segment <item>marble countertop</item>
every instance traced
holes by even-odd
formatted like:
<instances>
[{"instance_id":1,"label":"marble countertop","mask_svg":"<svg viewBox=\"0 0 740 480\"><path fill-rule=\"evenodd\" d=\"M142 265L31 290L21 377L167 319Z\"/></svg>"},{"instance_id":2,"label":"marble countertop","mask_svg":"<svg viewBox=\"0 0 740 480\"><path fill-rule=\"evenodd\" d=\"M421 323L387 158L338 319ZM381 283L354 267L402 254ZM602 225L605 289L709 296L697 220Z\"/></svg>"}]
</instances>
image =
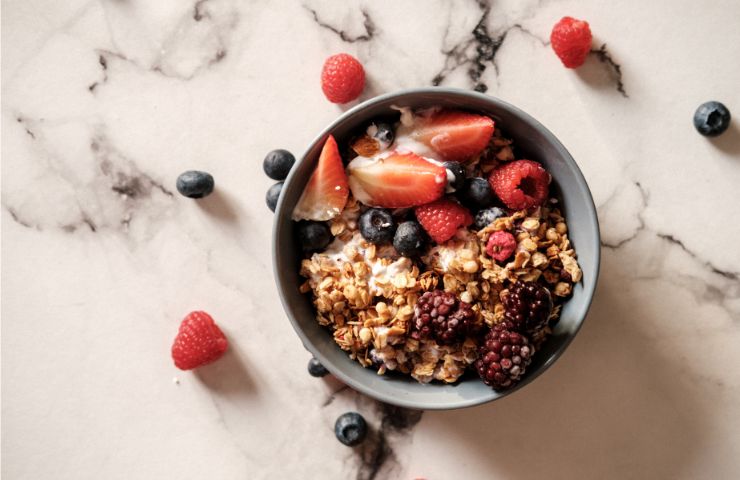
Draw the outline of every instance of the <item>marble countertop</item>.
<instances>
[{"instance_id":1,"label":"marble countertop","mask_svg":"<svg viewBox=\"0 0 740 480\"><path fill-rule=\"evenodd\" d=\"M689 478L740 478L740 218L740 66L740 4L736 1L432 1L376 2L188 0L8 0L2 7L2 474L9 479L296 478L344 479ZM286 319L273 284L270 257L271 215L263 201L270 182L262 173L262 156L276 147L300 153L315 134L343 110L323 99L318 80L323 59L344 50L363 61L370 81L362 99L401 88L434 85L474 88L518 105L548 126L572 152L590 184L599 211L604 245L601 281L586 325L561 360L526 389L493 404L451 412L411 412L385 406L357 394L331 379L318 380L306 375L307 355ZM195 373L175 370L168 352L181 317L191 309L209 310L226 331L232 347L224 359ZM594 52L578 72L562 68L546 41L552 24L564 14L588 19L595 34ZM724 102L736 116L729 131L713 141L697 135L690 120L697 105L712 98ZM335 417L350 409L362 411L375 431L361 449L353 450L338 444L331 431ZM194 168L212 172L217 192L198 203L175 194L174 181L181 171Z\"/></svg>"}]
</instances>

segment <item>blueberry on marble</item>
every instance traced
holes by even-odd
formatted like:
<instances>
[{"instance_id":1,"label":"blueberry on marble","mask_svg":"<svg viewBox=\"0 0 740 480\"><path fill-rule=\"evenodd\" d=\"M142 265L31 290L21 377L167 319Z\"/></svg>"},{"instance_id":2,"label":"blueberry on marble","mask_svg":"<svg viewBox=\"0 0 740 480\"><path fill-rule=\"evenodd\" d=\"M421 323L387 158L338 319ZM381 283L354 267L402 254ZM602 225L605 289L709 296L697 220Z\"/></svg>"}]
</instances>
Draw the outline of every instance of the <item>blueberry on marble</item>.
<instances>
[{"instance_id":1,"label":"blueberry on marble","mask_svg":"<svg viewBox=\"0 0 740 480\"><path fill-rule=\"evenodd\" d=\"M495 200L492 190L489 183L486 179L479 177L467 178L462 188L459 192L458 197L462 203L472 210L476 211L482 209L492 206Z\"/></svg>"},{"instance_id":2,"label":"blueberry on marble","mask_svg":"<svg viewBox=\"0 0 740 480\"><path fill-rule=\"evenodd\" d=\"M295 162L295 157L289 151L282 149L276 149L267 154L263 162L263 168L268 177L275 180L284 180L288 175Z\"/></svg>"},{"instance_id":3,"label":"blueberry on marble","mask_svg":"<svg viewBox=\"0 0 740 480\"><path fill-rule=\"evenodd\" d=\"M450 161L443 163L443 167L447 170L448 176L448 186L454 191L458 191L462 189L465 183L466 177L465 170L462 164L458 162Z\"/></svg>"},{"instance_id":4,"label":"blueberry on marble","mask_svg":"<svg viewBox=\"0 0 740 480\"><path fill-rule=\"evenodd\" d=\"M329 373L327 369L315 358L311 358L308 363L308 371L311 376L316 377L324 377Z\"/></svg>"},{"instance_id":5,"label":"blueberry on marble","mask_svg":"<svg viewBox=\"0 0 740 480\"><path fill-rule=\"evenodd\" d=\"M332 239L332 235L327 224L323 222L311 221L301 221L296 224L298 239L302 248L307 251L314 251L323 249L331 243Z\"/></svg>"},{"instance_id":6,"label":"blueberry on marble","mask_svg":"<svg viewBox=\"0 0 740 480\"><path fill-rule=\"evenodd\" d=\"M284 182L277 182L269 188L266 194L266 203L269 209L274 212L276 208L283 185Z\"/></svg>"},{"instance_id":7,"label":"blueberry on marble","mask_svg":"<svg viewBox=\"0 0 740 480\"><path fill-rule=\"evenodd\" d=\"M214 186L214 180L211 174L201 171L191 170L183 173L177 178L176 187L179 193L186 197L195 199L204 197L212 193Z\"/></svg>"},{"instance_id":8,"label":"blueberry on marble","mask_svg":"<svg viewBox=\"0 0 740 480\"><path fill-rule=\"evenodd\" d=\"M726 106L719 102L715 101L709 101L699 106L694 115L693 122L696 129L699 133L705 136L717 136L723 133L729 127L731 119L730 113Z\"/></svg>"},{"instance_id":9,"label":"blueberry on marble","mask_svg":"<svg viewBox=\"0 0 740 480\"><path fill-rule=\"evenodd\" d=\"M506 216L506 212L504 212L501 208L495 207L490 207L492 208L483 209L478 212L475 216L474 226L477 230L481 230L489 225L499 218Z\"/></svg>"},{"instance_id":10,"label":"blueberry on marble","mask_svg":"<svg viewBox=\"0 0 740 480\"><path fill-rule=\"evenodd\" d=\"M335 423L335 434L338 440L345 445L350 446L356 446L363 442L367 435L368 428L365 419L358 412L348 412L338 417Z\"/></svg>"},{"instance_id":11,"label":"blueberry on marble","mask_svg":"<svg viewBox=\"0 0 740 480\"><path fill-rule=\"evenodd\" d=\"M408 257L415 257L421 254L426 242L426 234L420 224L415 221L408 221L400 224L397 229L394 236L393 243L394 247L400 255Z\"/></svg>"},{"instance_id":12,"label":"blueberry on marble","mask_svg":"<svg viewBox=\"0 0 740 480\"><path fill-rule=\"evenodd\" d=\"M364 239L371 243L380 244L392 241L396 228L395 223L391 215L387 210L378 208L370 208L359 217L359 230Z\"/></svg>"}]
</instances>

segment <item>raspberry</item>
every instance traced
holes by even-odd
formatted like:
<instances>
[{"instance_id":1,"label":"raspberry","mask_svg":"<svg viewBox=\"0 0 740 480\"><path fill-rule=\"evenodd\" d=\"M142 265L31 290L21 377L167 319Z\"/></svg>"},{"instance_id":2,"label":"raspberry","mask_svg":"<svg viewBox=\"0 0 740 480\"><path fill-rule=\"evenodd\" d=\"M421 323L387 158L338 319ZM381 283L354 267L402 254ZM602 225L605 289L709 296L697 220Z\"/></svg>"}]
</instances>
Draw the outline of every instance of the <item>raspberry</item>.
<instances>
[{"instance_id":1,"label":"raspberry","mask_svg":"<svg viewBox=\"0 0 740 480\"><path fill-rule=\"evenodd\" d=\"M521 210L540 205L547 199L550 180L550 175L539 163L529 160L517 160L502 165L492 171L489 177L489 182L492 188L501 201L509 208L513 210Z\"/></svg>"},{"instance_id":2,"label":"raspberry","mask_svg":"<svg viewBox=\"0 0 740 480\"><path fill-rule=\"evenodd\" d=\"M479 375L484 382L496 390L504 390L516 385L524 374L526 368L530 363L535 352L534 347L530 345L529 339L525 336L512 330L512 325L507 322L503 322L494 326L487 334L478 350L478 358L474 365Z\"/></svg>"},{"instance_id":3,"label":"raspberry","mask_svg":"<svg viewBox=\"0 0 740 480\"><path fill-rule=\"evenodd\" d=\"M517 281L509 290L509 294L503 299L504 311L504 319L512 324L515 330L530 333L535 333L547 325L553 304L549 290L545 287L532 282Z\"/></svg>"},{"instance_id":4,"label":"raspberry","mask_svg":"<svg viewBox=\"0 0 740 480\"><path fill-rule=\"evenodd\" d=\"M502 262L509 258L516 248L517 243L514 237L511 233L504 231L496 231L489 236L486 247L486 251L495 261Z\"/></svg>"},{"instance_id":5,"label":"raspberry","mask_svg":"<svg viewBox=\"0 0 740 480\"><path fill-rule=\"evenodd\" d=\"M190 370L215 361L221 357L228 347L228 343L223 333L215 323L210 315L202 311L195 311L188 314L182 322L172 347L171 352L176 367L182 370Z\"/></svg>"},{"instance_id":6,"label":"raspberry","mask_svg":"<svg viewBox=\"0 0 740 480\"><path fill-rule=\"evenodd\" d=\"M443 243L453 237L460 227L466 227L472 223L473 219L469 211L464 207L456 202L446 198L442 198L433 202L420 206L415 209L416 216L419 222L432 239L439 244Z\"/></svg>"},{"instance_id":7,"label":"raspberry","mask_svg":"<svg viewBox=\"0 0 740 480\"><path fill-rule=\"evenodd\" d=\"M349 102L356 99L364 89L365 81L365 73L363 67L357 59L350 55L342 53L329 57L325 62L322 70L321 79L321 83L322 89L327 99L331 102L340 104Z\"/></svg>"},{"instance_id":8,"label":"raspberry","mask_svg":"<svg viewBox=\"0 0 740 480\"><path fill-rule=\"evenodd\" d=\"M468 335L474 334L477 329L475 322L476 317L471 305L465 302L458 300L455 294L438 290L426 292L418 299L414 309L415 313L414 322L412 326L412 335L416 338L426 338L431 337L441 344L449 344L463 340Z\"/></svg>"},{"instance_id":9,"label":"raspberry","mask_svg":"<svg viewBox=\"0 0 740 480\"><path fill-rule=\"evenodd\" d=\"M591 48L592 36L588 22L565 16L553 27L550 38L552 47L556 54L567 68L575 68L581 66L584 62Z\"/></svg>"}]
</instances>

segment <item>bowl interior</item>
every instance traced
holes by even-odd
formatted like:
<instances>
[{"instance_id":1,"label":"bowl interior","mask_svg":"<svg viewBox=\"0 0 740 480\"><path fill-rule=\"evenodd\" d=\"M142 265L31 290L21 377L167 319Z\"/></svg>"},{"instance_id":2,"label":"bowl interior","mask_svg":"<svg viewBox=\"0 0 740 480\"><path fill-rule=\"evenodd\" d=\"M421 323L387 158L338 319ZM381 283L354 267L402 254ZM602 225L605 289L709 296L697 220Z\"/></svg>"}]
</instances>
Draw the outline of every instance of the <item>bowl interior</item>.
<instances>
[{"instance_id":1,"label":"bowl interior","mask_svg":"<svg viewBox=\"0 0 740 480\"><path fill-rule=\"evenodd\" d=\"M551 133L526 113L496 98L463 90L438 88L405 91L374 98L345 113L319 135L293 169L285 183L275 215L273 246L274 271L277 284L286 313L306 348L313 354L338 378L356 390L385 402L409 408L426 409L447 409L471 406L497 399L521 388L541 373L559 357L578 331L587 313L597 281L600 251L598 223L592 197L583 176L569 153ZM505 392L496 392L475 377L467 378L455 385L420 384L411 378L392 375L381 376L351 360L334 342L328 330L317 324L310 296L301 294L298 289L303 280L299 275L300 251L295 245L291 213L314 167L326 136L331 132L340 143L364 124L375 117L398 113L390 106L403 106L418 108L433 106L452 107L481 112L491 116L524 156L543 163L553 177L553 183L560 195L563 210L569 226L569 235L578 255L578 260L583 272L583 281L575 286L572 298L563 307L561 318L552 335L537 353L524 378L516 388Z\"/></svg>"}]
</instances>

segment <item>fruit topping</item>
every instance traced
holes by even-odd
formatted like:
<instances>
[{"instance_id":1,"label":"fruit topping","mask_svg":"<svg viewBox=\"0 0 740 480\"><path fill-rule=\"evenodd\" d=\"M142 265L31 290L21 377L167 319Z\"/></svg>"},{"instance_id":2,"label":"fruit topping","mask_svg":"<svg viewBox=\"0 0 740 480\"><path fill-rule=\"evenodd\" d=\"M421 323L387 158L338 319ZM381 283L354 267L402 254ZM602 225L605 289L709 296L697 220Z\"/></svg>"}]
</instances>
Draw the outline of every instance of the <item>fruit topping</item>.
<instances>
[{"instance_id":1,"label":"fruit topping","mask_svg":"<svg viewBox=\"0 0 740 480\"><path fill-rule=\"evenodd\" d=\"M489 237L486 246L486 251L495 261L502 262L510 258L517 246L516 240L511 233L504 231L495 231Z\"/></svg>"},{"instance_id":2,"label":"fruit topping","mask_svg":"<svg viewBox=\"0 0 740 480\"><path fill-rule=\"evenodd\" d=\"M283 185L284 182L281 181L274 184L269 188L266 194L266 203L269 209L274 212L276 208Z\"/></svg>"},{"instance_id":3,"label":"fruit topping","mask_svg":"<svg viewBox=\"0 0 740 480\"><path fill-rule=\"evenodd\" d=\"M455 201L448 198L443 198L436 201L420 206L415 209L415 213L418 220L424 229L435 242L439 244L443 243L452 238L460 227L466 227L472 223L472 217L469 211L464 207Z\"/></svg>"},{"instance_id":4,"label":"fruit topping","mask_svg":"<svg viewBox=\"0 0 740 480\"><path fill-rule=\"evenodd\" d=\"M418 300L414 308L415 317L412 326L412 337L419 339L432 337L440 344L450 344L464 340L466 336L474 334L477 327L475 323L476 316L470 304L459 300L454 293L437 290L425 292Z\"/></svg>"},{"instance_id":5,"label":"fruit topping","mask_svg":"<svg viewBox=\"0 0 740 480\"><path fill-rule=\"evenodd\" d=\"M387 210L376 208L371 208L364 212L359 218L359 226L360 232L364 239L372 243L379 244L392 241L395 233L396 227L392 216Z\"/></svg>"},{"instance_id":6,"label":"fruit topping","mask_svg":"<svg viewBox=\"0 0 740 480\"><path fill-rule=\"evenodd\" d=\"M366 205L388 208L405 208L425 204L438 198L443 194L446 183L446 171L443 167L436 165L413 153L403 153L393 152L384 158L376 159L370 159L363 157L358 157L352 160L348 166L349 180L349 186L354 197Z\"/></svg>"},{"instance_id":7,"label":"fruit topping","mask_svg":"<svg viewBox=\"0 0 740 480\"><path fill-rule=\"evenodd\" d=\"M547 325L553 306L551 295L548 289L534 282L517 281L514 285L509 288L509 294L503 298L504 312L504 319L512 324L517 331L529 333L535 333Z\"/></svg>"},{"instance_id":8,"label":"fruit topping","mask_svg":"<svg viewBox=\"0 0 740 480\"><path fill-rule=\"evenodd\" d=\"M449 161L448 162L444 162L442 166L447 170L447 192L450 193L457 191L463 188L466 179L465 168L459 162Z\"/></svg>"},{"instance_id":9,"label":"fruit topping","mask_svg":"<svg viewBox=\"0 0 740 480\"><path fill-rule=\"evenodd\" d=\"M224 334L215 323L210 315L202 311L195 311L188 314L182 321L177 335L172 346L171 353L176 367L182 370L190 370L213 362L219 359L227 349L228 342Z\"/></svg>"},{"instance_id":10,"label":"fruit topping","mask_svg":"<svg viewBox=\"0 0 740 480\"><path fill-rule=\"evenodd\" d=\"M481 230L493 223L497 219L506 216L506 213L501 209L497 207L492 207L485 209L481 210L475 215L474 222L474 226L476 230Z\"/></svg>"},{"instance_id":11,"label":"fruit topping","mask_svg":"<svg viewBox=\"0 0 740 480\"><path fill-rule=\"evenodd\" d=\"M349 412L338 417L335 423L335 435L338 440L345 445L350 446L355 446L361 443L365 439L368 430L366 421L358 412Z\"/></svg>"},{"instance_id":12,"label":"fruit topping","mask_svg":"<svg viewBox=\"0 0 740 480\"><path fill-rule=\"evenodd\" d=\"M316 169L311 176L293 213L293 220L313 220L322 221L329 220L339 215L346 204L349 194L348 181L335 139L330 135L323 146Z\"/></svg>"},{"instance_id":13,"label":"fruit topping","mask_svg":"<svg viewBox=\"0 0 740 480\"><path fill-rule=\"evenodd\" d=\"M447 160L458 161L464 161L482 152L488 144L494 131L494 122L490 117L454 110L442 110L427 116L418 116L411 137L427 145L433 149Z\"/></svg>"},{"instance_id":14,"label":"fruit topping","mask_svg":"<svg viewBox=\"0 0 740 480\"><path fill-rule=\"evenodd\" d=\"M495 202L495 198L492 191L491 186L486 179L480 177L466 178L464 185L457 195L461 202L470 209L475 211L492 206Z\"/></svg>"},{"instance_id":15,"label":"fruit topping","mask_svg":"<svg viewBox=\"0 0 740 480\"><path fill-rule=\"evenodd\" d=\"M483 342L478 351L478 358L475 363L476 370L483 381L496 390L504 390L512 387L520 381L535 352L527 337L512 330L512 326L505 321L494 326L486 335Z\"/></svg>"},{"instance_id":16,"label":"fruit topping","mask_svg":"<svg viewBox=\"0 0 740 480\"><path fill-rule=\"evenodd\" d=\"M729 111L726 106L719 102L714 101L710 101L699 106L694 115L693 123L696 129L699 133L705 136L716 136L721 134L729 127L731 120L731 116Z\"/></svg>"},{"instance_id":17,"label":"fruit topping","mask_svg":"<svg viewBox=\"0 0 740 480\"><path fill-rule=\"evenodd\" d=\"M427 240L426 234L420 224L414 221L408 221L400 224L396 230L393 240L393 246L400 255L411 258L416 257L422 254Z\"/></svg>"},{"instance_id":18,"label":"fruit topping","mask_svg":"<svg viewBox=\"0 0 740 480\"><path fill-rule=\"evenodd\" d=\"M328 100L333 103L343 104L356 99L363 91L365 84L365 72L363 67L359 61L349 54L342 53L329 57L324 63L321 75L321 84L322 90Z\"/></svg>"},{"instance_id":19,"label":"fruit topping","mask_svg":"<svg viewBox=\"0 0 740 480\"><path fill-rule=\"evenodd\" d=\"M489 177L489 182L493 190L500 200L509 208L513 210L521 210L541 205L547 198L549 185L551 179L550 175L539 163L529 160L518 160L501 165L493 170Z\"/></svg>"},{"instance_id":20,"label":"fruit topping","mask_svg":"<svg viewBox=\"0 0 740 480\"><path fill-rule=\"evenodd\" d=\"M177 178L176 187L179 193L186 197L195 199L204 197L212 193L214 186L214 178L208 173L200 171L186 171Z\"/></svg>"},{"instance_id":21,"label":"fruit topping","mask_svg":"<svg viewBox=\"0 0 740 480\"><path fill-rule=\"evenodd\" d=\"M553 49L566 68L576 68L582 65L591 49L592 35L588 22L576 19L566 16L554 25L550 38L551 44Z\"/></svg>"},{"instance_id":22,"label":"fruit topping","mask_svg":"<svg viewBox=\"0 0 740 480\"><path fill-rule=\"evenodd\" d=\"M310 252L322 249L329 245L333 238L329 227L324 222L310 221L300 221L295 225L297 230L297 236L300 244L304 251Z\"/></svg>"},{"instance_id":23,"label":"fruit topping","mask_svg":"<svg viewBox=\"0 0 740 480\"><path fill-rule=\"evenodd\" d=\"M295 157L289 151L282 149L278 149L272 151L267 154L263 161L263 168L268 177L275 180L284 180L288 175L295 162Z\"/></svg>"}]
</instances>

